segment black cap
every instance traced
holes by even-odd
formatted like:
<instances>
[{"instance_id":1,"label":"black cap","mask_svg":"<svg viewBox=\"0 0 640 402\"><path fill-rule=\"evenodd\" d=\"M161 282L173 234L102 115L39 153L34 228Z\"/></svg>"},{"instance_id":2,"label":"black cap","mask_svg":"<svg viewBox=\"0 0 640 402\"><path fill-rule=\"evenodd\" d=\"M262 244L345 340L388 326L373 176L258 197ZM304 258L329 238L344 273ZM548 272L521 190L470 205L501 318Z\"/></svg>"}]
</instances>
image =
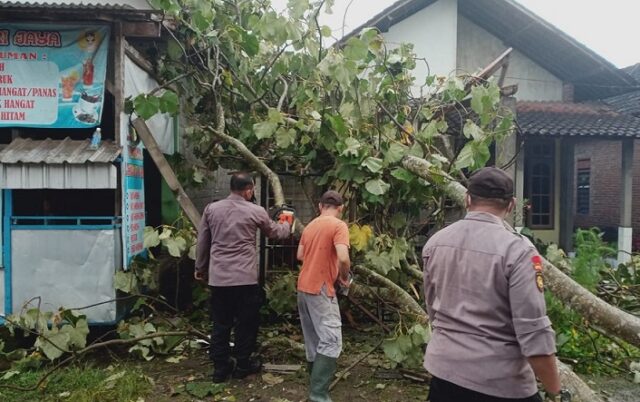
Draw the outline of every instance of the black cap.
<instances>
[{"instance_id":1,"label":"black cap","mask_svg":"<svg viewBox=\"0 0 640 402\"><path fill-rule=\"evenodd\" d=\"M343 205L343 199L341 195L337 192L332 190L329 190L324 193L320 199L320 203L326 205L330 205L339 206Z\"/></svg>"},{"instance_id":2,"label":"black cap","mask_svg":"<svg viewBox=\"0 0 640 402\"><path fill-rule=\"evenodd\" d=\"M514 196L514 190L513 181L509 175L501 169L493 167L486 167L479 170L472 175L469 180L468 191L471 194L480 197L498 199L508 199Z\"/></svg>"}]
</instances>

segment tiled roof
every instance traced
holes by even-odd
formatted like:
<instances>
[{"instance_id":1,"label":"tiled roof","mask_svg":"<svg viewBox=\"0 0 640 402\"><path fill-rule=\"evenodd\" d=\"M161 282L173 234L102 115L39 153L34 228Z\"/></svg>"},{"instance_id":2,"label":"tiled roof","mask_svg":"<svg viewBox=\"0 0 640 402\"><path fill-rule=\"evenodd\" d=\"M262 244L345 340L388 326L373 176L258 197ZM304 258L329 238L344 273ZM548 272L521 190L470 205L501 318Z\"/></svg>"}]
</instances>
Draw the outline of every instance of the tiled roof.
<instances>
[{"instance_id":1,"label":"tiled roof","mask_svg":"<svg viewBox=\"0 0 640 402\"><path fill-rule=\"evenodd\" d=\"M636 137L640 138L640 119L617 111L604 103L537 102L517 102L517 120L524 135L543 136L565 136Z\"/></svg>"},{"instance_id":2,"label":"tiled roof","mask_svg":"<svg viewBox=\"0 0 640 402\"><path fill-rule=\"evenodd\" d=\"M18 138L14 140L0 152L0 164L8 164L25 163L36 164L40 163L51 164L62 164L109 163L114 161L121 154L121 148L110 141L102 141L99 147L95 150L89 148L90 140L72 140L68 137L62 140L53 140L48 138L44 140L34 140L27 138Z\"/></svg>"},{"instance_id":3,"label":"tiled roof","mask_svg":"<svg viewBox=\"0 0 640 402\"><path fill-rule=\"evenodd\" d=\"M619 112L631 115L640 119L640 63L621 69L638 81L638 90L624 94L608 98L603 100L603 101Z\"/></svg>"}]
</instances>

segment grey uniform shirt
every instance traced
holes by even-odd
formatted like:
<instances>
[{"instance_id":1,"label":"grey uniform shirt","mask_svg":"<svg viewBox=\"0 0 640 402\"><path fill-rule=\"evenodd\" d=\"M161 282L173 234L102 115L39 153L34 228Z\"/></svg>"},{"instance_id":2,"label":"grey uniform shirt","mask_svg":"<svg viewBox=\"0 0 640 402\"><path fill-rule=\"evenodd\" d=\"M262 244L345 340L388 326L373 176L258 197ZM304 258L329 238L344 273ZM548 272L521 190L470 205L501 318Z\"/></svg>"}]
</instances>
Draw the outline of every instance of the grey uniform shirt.
<instances>
[{"instance_id":1,"label":"grey uniform shirt","mask_svg":"<svg viewBox=\"0 0 640 402\"><path fill-rule=\"evenodd\" d=\"M195 269L202 273L208 270L208 283L212 286L231 286L250 285L258 283L256 239L256 232L259 227L265 236L272 238L287 238L290 234L290 223L279 224L270 219L265 209L248 201L236 194L231 194L225 199L208 204L205 208L199 228L196 252L196 260Z\"/></svg>"},{"instance_id":2,"label":"grey uniform shirt","mask_svg":"<svg viewBox=\"0 0 640 402\"><path fill-rule=\"evenodd\" d=\"M536 272L532 258L538 253L528 240L506 229L499 217L483 212L469 212L465 218L443 229L431 237L423 249L425 298L433 335L427 346L424 366L434 376L478 392L503 398L524 398L534 395L537 390L535 377L526 357L555 354L555 335L546 313L544 295L536 285Z\"/></svg>"}]
</instances>

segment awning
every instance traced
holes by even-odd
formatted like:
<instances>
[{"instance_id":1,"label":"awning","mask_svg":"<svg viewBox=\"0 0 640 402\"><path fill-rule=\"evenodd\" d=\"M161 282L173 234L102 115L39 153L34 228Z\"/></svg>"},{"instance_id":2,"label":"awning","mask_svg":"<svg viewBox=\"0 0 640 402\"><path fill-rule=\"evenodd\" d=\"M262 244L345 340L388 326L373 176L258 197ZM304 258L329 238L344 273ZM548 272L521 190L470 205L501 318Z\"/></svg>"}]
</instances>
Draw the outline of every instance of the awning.
<instances>
[{"instance_id":1,"label":"awning","mask_svg":"<svg viewBox=\"0 0 640 402\"><path fill-rule=\"evenodd\" d=\"M113 162L120 156L121 148L110 141L103 141L97 149L91 149L89 140L72 140L68 137L62 140L37 140L18 138L13 141L0 152L0 188L15 189L117 189L117 170Z\"/></svg>"}]
</instances>

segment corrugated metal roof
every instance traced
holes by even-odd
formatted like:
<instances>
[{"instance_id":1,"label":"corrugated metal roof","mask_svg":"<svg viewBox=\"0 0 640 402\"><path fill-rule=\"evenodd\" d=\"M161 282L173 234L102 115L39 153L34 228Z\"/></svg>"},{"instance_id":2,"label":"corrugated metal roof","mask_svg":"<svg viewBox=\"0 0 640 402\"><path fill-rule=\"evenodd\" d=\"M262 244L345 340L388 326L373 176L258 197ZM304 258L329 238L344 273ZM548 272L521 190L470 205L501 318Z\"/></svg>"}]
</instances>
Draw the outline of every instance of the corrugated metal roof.
<instances>
[{"instance_id":1,"label":"corrugated metal roof","mask_svg":"<svg viewBox=\"0 0 640 402\"><path fill-rule=\"evenodd\" d=\"M109 163L114 161L121 154L121 148L110 141L102 141L100 145L97 149L90 149L90 140L72 140L68 137L62 140L53 140L48 138L44 140L34 140L27 138L18 138L14 140L5 148L0 153L0 164L29 163L62 164Z\"/></svg>"},{"instance_id":2,"label":"corrugated metal roof","mask_svg":"<svg viewBox=\"0 0 640 402\"><path fill-rule=\"evenodd\" d=\"M638 84L627 72L618 70L615 66L601 56L513 0L458 0L459 13L506 43L504 47L513 47L538 64L562 80L573 83L575 88L575 96L577 100L599 99L624 93L636 89ZM365 27L376 27L383 32L387 32L389 28L434 3L437 0L399 0L347 35L339 42L344 42L347 38L357 34Z\"/></svg>"},{"instance_id":3,"label":"corrugated metal roof","mask_svg":"<svg viewBox=\"0 0 640 402\"><path fill-rule=\"evenodd\" d=\"M23 8L76 9L80 8L85 9L118 10L123 10L150 11L155 9L145 0L130 0L126 1L118 0L55 0L33 1L26 0L22 1L0 1L0 8Z\"/></svg>"}]
</instances>

